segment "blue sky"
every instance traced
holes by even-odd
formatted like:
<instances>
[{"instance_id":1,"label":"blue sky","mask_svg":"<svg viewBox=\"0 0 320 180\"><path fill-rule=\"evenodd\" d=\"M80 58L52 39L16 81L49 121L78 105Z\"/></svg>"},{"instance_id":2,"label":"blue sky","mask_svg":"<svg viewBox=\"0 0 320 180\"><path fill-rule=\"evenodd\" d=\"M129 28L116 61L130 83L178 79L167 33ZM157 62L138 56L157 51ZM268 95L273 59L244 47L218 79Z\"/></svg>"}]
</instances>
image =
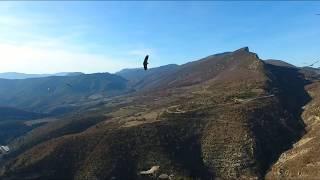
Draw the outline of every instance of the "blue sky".
<instances>
[{"instance_id":1,"label":"blue sky","mask_svg":"<svg viewBox=\"0 0 320 180\"><path fill-rule=\"evenodd\" d=\"M302 66L320 59L320 16L315 15L320 12L320 2L300 2L292 1L278 2L274 1L268 2L167 2L144 1L134 2L104 2L100 1L90 2L81 1L59 2L0 2L0 72L12 71L30 73L50 73L66 71L80 71L88 73L99 72L115 72L123 68L140 67L145 54L150 54L150 66L154 67L167 64L181 64L213 54L237 49L248 45L250 50L257 53L263 59L281 59L298 66Z\"/></svg>"}]
</instances>

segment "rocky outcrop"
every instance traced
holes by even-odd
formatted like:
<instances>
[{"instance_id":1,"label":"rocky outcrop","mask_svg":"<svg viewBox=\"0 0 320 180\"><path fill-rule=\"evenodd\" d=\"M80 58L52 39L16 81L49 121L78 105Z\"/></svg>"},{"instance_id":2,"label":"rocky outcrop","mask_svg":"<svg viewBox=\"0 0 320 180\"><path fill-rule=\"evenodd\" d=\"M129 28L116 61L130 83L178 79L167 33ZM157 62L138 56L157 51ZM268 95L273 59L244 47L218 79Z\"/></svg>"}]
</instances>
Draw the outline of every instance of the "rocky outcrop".
<instances>
[{"instance_id":1,"label":"rocky outcrop","mask_svg":"<svg viewBox=\"0 0 320 180\"><path fill-rule=\"evenodd\" d=\"M306 133L299 141L295 143L291 149L283 153L267 174L265 179L318 179L320 176L320 158L319 154L320 142L320 107L320 82L315 82L305 88L313 99L304 107L304 111L302 115L304 121L306 125Z\"/></svg>"}]
</instances>

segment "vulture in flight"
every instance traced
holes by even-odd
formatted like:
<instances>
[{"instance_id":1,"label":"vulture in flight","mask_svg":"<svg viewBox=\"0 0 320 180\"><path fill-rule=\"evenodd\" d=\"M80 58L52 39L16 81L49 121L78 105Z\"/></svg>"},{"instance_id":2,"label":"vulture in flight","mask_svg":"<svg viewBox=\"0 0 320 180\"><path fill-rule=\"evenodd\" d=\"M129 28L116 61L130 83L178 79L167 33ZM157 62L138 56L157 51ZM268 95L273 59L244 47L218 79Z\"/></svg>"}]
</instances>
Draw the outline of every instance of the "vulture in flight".
<instances>
[{"instance_id":1,"label":"vulture in flight","mask_svg":"<svg viewBox=\"0 0 320 180\"><path fill-rule=\"evenodd\" d=\"M149 69L148 68L147 65L148 67L148 61L149 55L146 55L146 56L143 63L144 69L145 70Z\"/></svg>"}]
</instances>

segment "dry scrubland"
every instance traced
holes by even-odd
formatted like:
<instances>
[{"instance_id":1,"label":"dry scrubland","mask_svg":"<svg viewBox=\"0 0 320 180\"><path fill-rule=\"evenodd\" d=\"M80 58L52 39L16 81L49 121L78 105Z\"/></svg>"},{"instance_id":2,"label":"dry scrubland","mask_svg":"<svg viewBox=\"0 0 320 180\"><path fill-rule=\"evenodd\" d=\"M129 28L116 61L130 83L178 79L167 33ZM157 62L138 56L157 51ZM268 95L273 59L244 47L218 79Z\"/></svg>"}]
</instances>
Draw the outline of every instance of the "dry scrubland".
<instances>
[{"instance_id":1,"label":"dry scrubland","mask_svg":"<svg viewBox=\"0 0 320 180\"><path fill-rule=\"evenodd\" d=\"M320 167L317 156L320 115L318 93L320 86L314 74L308 74L308 78L297 68L269 64L259 59L257 55L245 48L232 52L215 55L179 66L166 69L165 73L155 73L140 80L135 79L131 82L136 89L136 92L108 99L94 108L90 108L37 128L10 144L15 149L7 158L1 172L2 178L13 179L25 178L40 179L150 179L155 177L138 175L140 171L148 170L153 166L160 166L156 174L174 175L174 179L209 179L213 178L232 179L263 179L266 174L267 179L296 177L311 178L319 177Z\"/></svg>"}]
</instances>

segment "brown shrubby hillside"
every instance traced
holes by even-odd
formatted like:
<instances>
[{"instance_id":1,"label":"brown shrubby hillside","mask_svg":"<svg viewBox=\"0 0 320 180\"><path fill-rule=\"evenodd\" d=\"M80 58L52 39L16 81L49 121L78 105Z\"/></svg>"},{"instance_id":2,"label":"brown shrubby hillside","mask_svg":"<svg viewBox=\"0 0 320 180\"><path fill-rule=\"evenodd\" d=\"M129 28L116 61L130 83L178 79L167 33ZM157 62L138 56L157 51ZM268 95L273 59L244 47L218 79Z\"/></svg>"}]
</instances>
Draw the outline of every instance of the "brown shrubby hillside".
<instances>
[{"instance_id":1,"label":"brown shrubby hillside","mask_svg":"<svg viewBox=\"0 0 320 180\"><path fill-rule=\"evenodd\" d=\"M48 124L35 129L22 138L17 139L13 144L15 148L12 154L8 156L2 168L1 175L3 179L19 179L23 178L36 179L152 179L156 176L139 175L140 171L148 170L153 166L161 166L155 175L165 174L170 175L176 179L210 179L214 178L231 179L261 179L269 172L267 177L277 177L271 173L276 170L279 157L281 162L283 154L302 139L311 132L309 124L317 121L314 114L316 110L314 89L319 86L312 81L305 78L305 74L295 67L280 66L262 61L255 53L250 52L248 48L243 48L232 52L223 53L211 56L173 68L157 78L157 73L153 74L151 79L146 78L141 80L134 78L134 83L140 84L138 90L133 93L113 98L93 108L84 110L78 114ZM306 121L306 116L314 118ZM314 107L312 111L306 110L310 107ZM288 168L296 168L288 164ZM306 109L304 113L302 107Z\"/></svg>"}]
</instances>

